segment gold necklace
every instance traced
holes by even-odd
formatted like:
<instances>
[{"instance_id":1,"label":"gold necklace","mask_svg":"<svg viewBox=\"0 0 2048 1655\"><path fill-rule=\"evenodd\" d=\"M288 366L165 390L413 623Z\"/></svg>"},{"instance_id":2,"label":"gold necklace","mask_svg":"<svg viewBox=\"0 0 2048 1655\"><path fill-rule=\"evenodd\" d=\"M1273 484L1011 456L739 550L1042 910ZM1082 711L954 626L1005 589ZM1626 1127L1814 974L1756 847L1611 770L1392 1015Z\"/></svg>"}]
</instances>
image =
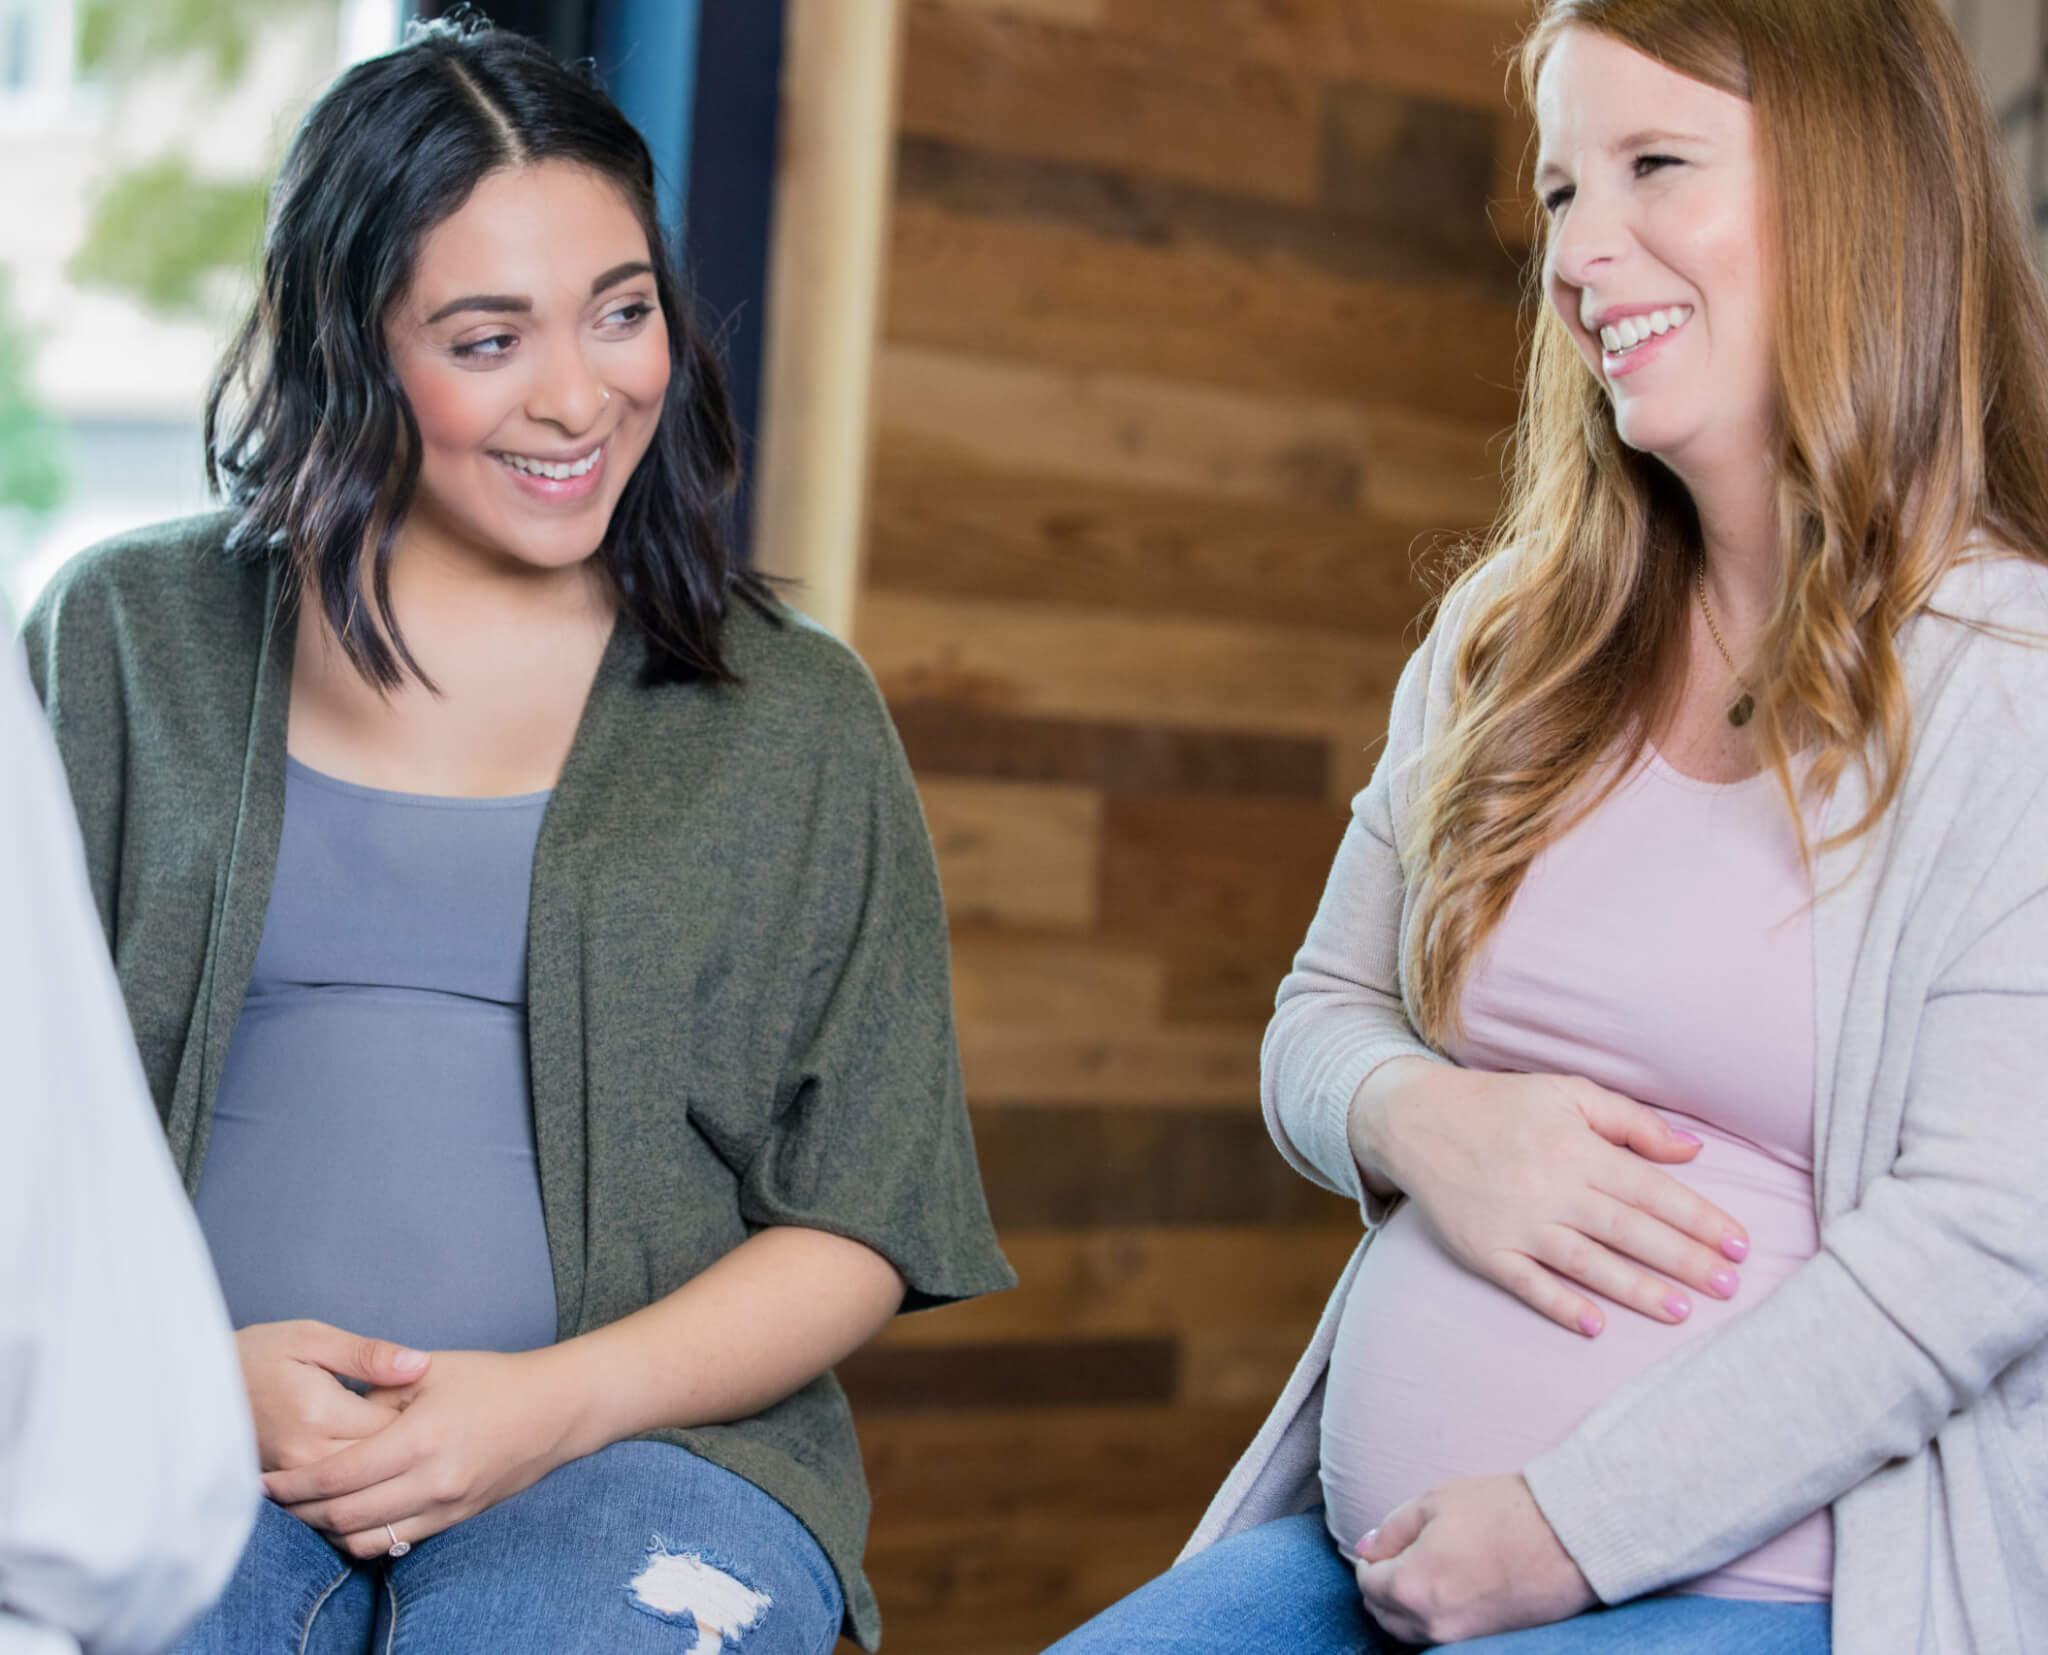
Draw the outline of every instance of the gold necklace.
<instances>
[{"instance_id":1,"label":"gold necklace","mask_svg":"<svg viewBox=\"0 0 2048 1655\"><path fill-rule=\"evenodd\" d=\"M1740 728L1749 722L1755 710L1755 696L1738 670L1718 630L1707 596L1703 557L1696 565L1696 586L1702 611L1712 639L1728 668L1743 692L1728 709L1727 716L1731 725Z\"/></svg>"}]
</instances>

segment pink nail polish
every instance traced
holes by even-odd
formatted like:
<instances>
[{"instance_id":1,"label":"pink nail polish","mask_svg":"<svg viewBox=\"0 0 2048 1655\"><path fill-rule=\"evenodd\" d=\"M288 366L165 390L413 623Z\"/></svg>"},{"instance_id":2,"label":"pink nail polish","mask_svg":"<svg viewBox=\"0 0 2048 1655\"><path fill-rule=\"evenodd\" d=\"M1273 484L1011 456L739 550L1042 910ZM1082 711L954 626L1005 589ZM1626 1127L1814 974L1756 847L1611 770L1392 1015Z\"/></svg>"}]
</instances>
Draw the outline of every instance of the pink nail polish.
<instances>
[{"instance_id":1,"label":"pink nail polish","mask_svg":"<svg viewBox=\"0 0 2048 1655\"><path fill-rule=\"evenodd\" d=\"M1682 1142L1695 1146L1703 1146L1703 1140L1697 1136L1682 1129L1672 1128L1672 1136Z\"/></svg>"},{"instance_id":2,"label":"pink nail polish","mask_svg":"<svg viewBox=\"0 0 2048 1655\"><path fill-rule=\"evenodd\" d=\"M1604 1325L1599 1315L1590 1310L1581 1315L1578 1321L1579 1330L1588 1337L1598 1336Z\"/></svg>"},{"instance_id":3,"label":"pink nail polish","mask_svg":"<svg viewBox=\"0 0 2048 1655\"><path fill-rule=\"evenodd\" d=\"M1738 1263L1743 1262L1748 1256L1750 1250L1748 1240L1738 1237L1728 1237L1722 1242L1721 1247L1725 1256Z\"/></svg>"},{"instance_id":4,"label":"pink nail polish","mask_svg":"<svg viewBox=\"0 0 2048 1655\"><path fill-rule=\"evenodd\" d=\"M1671 1294L1663 1302L1664 1310L1676 1320L1684 1320L1690 1313L1691 1303L1681 1295Z\"/></svg>"},{"instance_id":5,"label":"pink nail polish","mask_svg":"<svg viewBox=\"0 0 2048 1655\"><path fill-rule=\"evenodd\" d=\"M1721 1269L1712 1273L1709 1279L1709 1285L1716 1294L1722 1298L1731 1298L1739 1287L1739 1277L1733 1270Z\"/></svg>"}]
</instances>

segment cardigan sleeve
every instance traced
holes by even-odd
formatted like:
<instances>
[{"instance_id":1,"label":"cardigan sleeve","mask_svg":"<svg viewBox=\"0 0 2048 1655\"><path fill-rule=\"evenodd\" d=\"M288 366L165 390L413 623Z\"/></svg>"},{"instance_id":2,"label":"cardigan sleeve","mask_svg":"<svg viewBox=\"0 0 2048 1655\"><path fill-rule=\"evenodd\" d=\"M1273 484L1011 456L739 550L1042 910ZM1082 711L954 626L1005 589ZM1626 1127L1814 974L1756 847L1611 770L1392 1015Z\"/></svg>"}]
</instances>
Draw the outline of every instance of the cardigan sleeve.
<instances>
[{"instance_id":1,"label":"cardigan sleeve","mask_svg":"<svg viewBox=\"0 0 2048 1655\"><path fill-rule=\"evenodd\" d=\"M1913 1037L1896 1162L1867 1185L1857 1206L1825 1225L1820 1252L1772 1294L1707 1340L1686 1347L1615 1394L1561 1444L1530 1462L1524 1475L1544 1515L1603 1601L1618 1602L1713 1568L1823 1507L1894 1459L1918 1454L1953 1413L1973 1406L2010 1363L2048 1338L2048 1226L2041 1222L2041 1192L2048 1187L2048 1117L2038 1105L2048 1066L2048 784L2039 783L1956 927L1960 941L1933 970ZM1881 1029L1845 1028L1843 1040L1877 1041Z\"/></svg>"},{"instance_id":2,"label":"cardigan sleeve","mask_svg":"<svg viewBox=\"0 0 2048 1655\"><path fill-rule=\"evenodd\" d=\"M1368 1196L1348 1141L1350 1103L1373 1070L1403 1056L1438 1057L1409 1023L1400 986L1400 961L1405 882L1396 817L1397 790L1422 749L1425 708L1444 638L1454 622L1447 612L1404 668L1393 702L1388 737L1368 785L1354 800L1352 817L1304 943L1280 985L1261 1051L1262 1104L1269 1131L1285 1160L1309 1180L1359 1201L1368 1230L1384 1219L1392 1203Z\"/></svg>"},{"instance_id":3,"label":"cardigan sleeve","mask_svg":"<svg viewBox=\"0 0 2048 1655\"><path fill-rule=\"evenodd\" d=\"M791 1225L821 1229L862 1242L888 1258L907 1282L904 1309L924 1308L1016 1285L998 1246L979 1178L952 1015L946 919L930 840L907 762L878 699L864 681L854 707L842 706L840 754L826 763L815 815L824 828L808 874L818 888L805 906L838 917L810 933L806 1005L794 1031L777 1095L774 1123L741 1173L741 1215L750 1226Z\"/></svg>"},{"instance_id":4,"label":"cardigan sleeve","mask_svg":"<svg viewBox=\"0 0 2048 1655\"><path fill-rule=\"evenodd\" d=\"M110 941L115 935L127 735L118 647L108 598L91 574L92 553L73 560L47 587L25 621L22 638L30 678L55 738L85 851L91 889L102 926Z\"/></svg>"}]
</instances>

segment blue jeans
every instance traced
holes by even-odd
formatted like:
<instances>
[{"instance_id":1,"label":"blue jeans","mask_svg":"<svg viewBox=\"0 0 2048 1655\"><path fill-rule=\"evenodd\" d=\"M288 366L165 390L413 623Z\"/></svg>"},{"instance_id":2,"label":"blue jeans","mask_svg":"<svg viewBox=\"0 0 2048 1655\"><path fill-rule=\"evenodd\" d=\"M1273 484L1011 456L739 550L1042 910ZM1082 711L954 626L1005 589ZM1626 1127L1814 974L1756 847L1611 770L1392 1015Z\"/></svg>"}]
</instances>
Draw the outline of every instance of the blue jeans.
<instances>
[{"instance_id":1,"label":"blue jeans","mask_svg":"<svg viewBox=\"0 0 2048 1655\"><path fill-rule=\"evenodd\" d=\"M567 1655L580 1651L636 1655L827 1655L839 1633L843 1599L831 1566L814 1538L784 1507L743 1479L671 1444L626 1441L565 1465L521 1493L417 1544L402 1559L355 1563L307 1526L268 1502L224 1596L174 1649L173 1655Z\"/></svg>"},{"instance_id":2,"label":"blue jeans","mask_svg":"<svg viewBox=\"0 0 2048 1655\"><path fill-rule=\"evenodd\" d=\"M1320 1511L1269 1522L1220 1542L1152 1581L1054 1645L1045 1655L1394 1655L1411 1648L1380 1631L1364 1609L1351 1568L1330 1541ZM1439 1647L1476 1655L1808 1655L1830 1655L1828 1605L1780 1604L1689 1596L1659 1596L1590 1612L1557 1624Z\"/></svg>"}]
</instances>

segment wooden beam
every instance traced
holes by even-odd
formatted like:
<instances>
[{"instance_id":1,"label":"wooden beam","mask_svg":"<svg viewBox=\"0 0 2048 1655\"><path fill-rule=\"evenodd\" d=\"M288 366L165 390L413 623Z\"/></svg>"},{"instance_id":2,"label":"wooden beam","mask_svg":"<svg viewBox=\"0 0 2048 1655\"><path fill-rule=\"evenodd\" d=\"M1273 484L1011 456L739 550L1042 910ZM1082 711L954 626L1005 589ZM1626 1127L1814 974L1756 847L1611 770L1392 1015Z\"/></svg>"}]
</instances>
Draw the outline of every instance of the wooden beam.
<instances>
[{"instance_id":1,"label":"wooden beam","mask_svg":"<svg viewBox=\"0 0 2048 1655\"><path fill-rule=\"evenodd\" d=\"M782 116L782 153L772 243L761 435L755 501L756 565L799 583L790 595L796 605L841 636L850 632L858 583L871 376L887 240L902 0L788 0Z\"/></svg>"}]
</instances>

